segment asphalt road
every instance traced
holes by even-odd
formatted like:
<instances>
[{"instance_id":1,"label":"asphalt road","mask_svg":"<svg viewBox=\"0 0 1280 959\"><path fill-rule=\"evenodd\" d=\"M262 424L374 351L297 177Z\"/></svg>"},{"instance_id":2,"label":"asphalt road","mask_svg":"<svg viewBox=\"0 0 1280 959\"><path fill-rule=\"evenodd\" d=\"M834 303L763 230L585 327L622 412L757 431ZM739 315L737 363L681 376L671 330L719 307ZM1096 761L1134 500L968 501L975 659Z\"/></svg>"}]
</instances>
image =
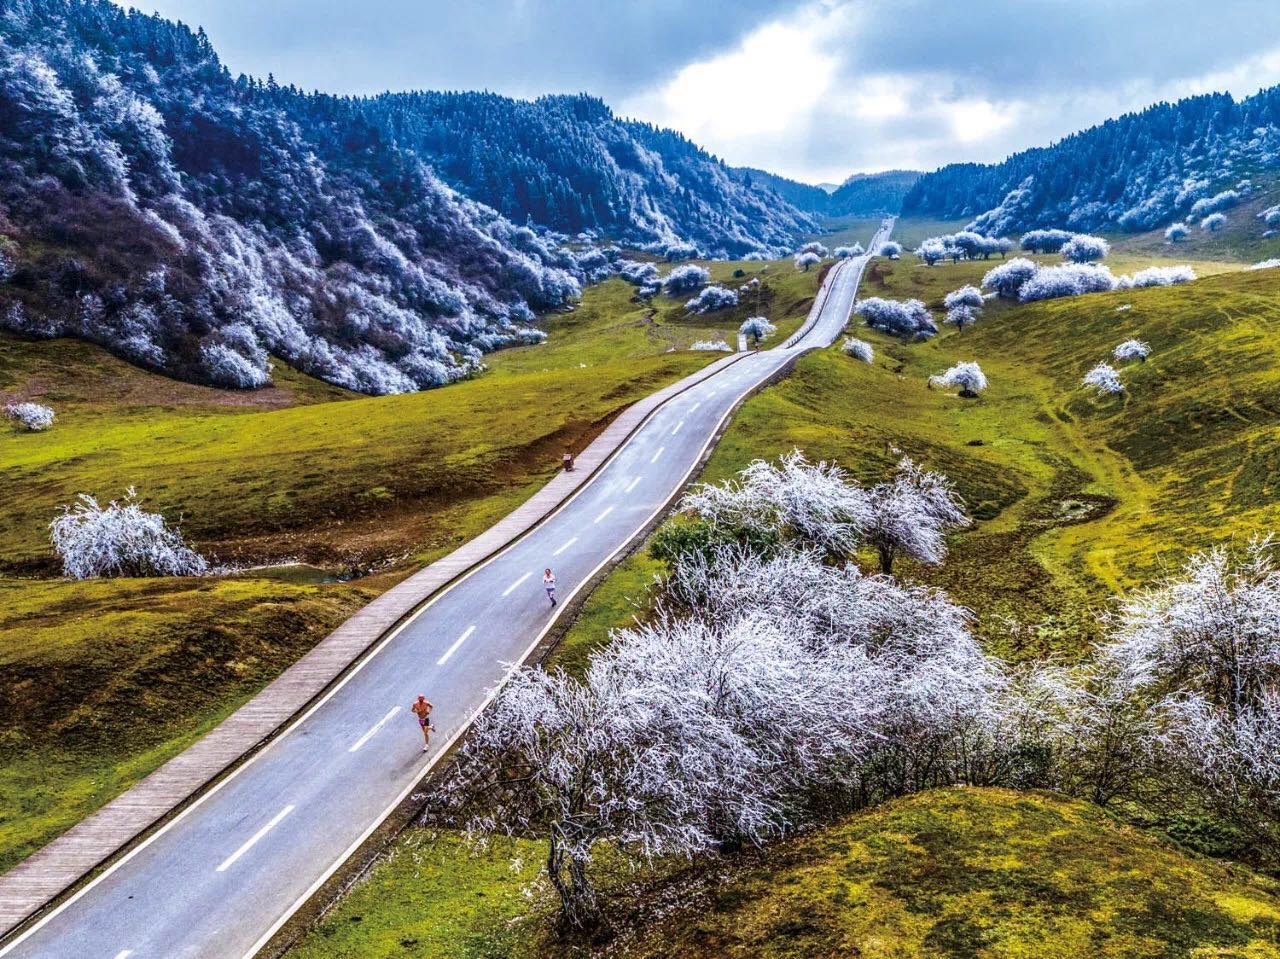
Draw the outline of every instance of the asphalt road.
<instances>
[{"instance_id":1,"label":"asphalt road","mask_svg":"<svg viewBox=\"0 0 1280 959\"><path fill-rule=\"evenodd\" d=\"M0 956L50 959L165 959L250 957L411 791L451 739L462 733L512 667L529 655L554 618L541 583L544 567L555 569L561 604L643 529L689 475L738 400L802 351L833 342L847 322L865 261L860 258L839 265L819 320L796 345L753 353L675 398L652 416L587 486L542 525L437 596L279 737L135 850L5 948ZM435 703L433 751L425 754L409 705L420 692Z\"/></svg>"}]
</instances>

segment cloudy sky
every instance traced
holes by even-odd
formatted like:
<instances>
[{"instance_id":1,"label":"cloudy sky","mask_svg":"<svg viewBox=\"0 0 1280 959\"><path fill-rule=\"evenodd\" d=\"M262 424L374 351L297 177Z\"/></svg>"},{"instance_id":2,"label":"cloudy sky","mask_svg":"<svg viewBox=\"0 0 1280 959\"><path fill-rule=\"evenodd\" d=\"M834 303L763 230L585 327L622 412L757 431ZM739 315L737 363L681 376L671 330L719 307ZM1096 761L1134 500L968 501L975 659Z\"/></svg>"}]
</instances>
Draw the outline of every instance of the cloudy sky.
<instances>
[{"instance_id":1,"label":"cloudy sky","mask_svg":"<svg viewBox=\"0 0 1280 959\"><path fill-rule=\"evenodd\" d=\"M620 113L676 128L734 164L756 166L808 181L841 180L852 172L899 168L929 169L947 162L997 160L1017 149L1042 144L1126 110L1199 92L1226 89L1240 96L1280 82L1280 2L1260 0L874 0L358 0L145 0L143 7L206 29L228 68L333 92L371 93L389 89L488 89L517 97L583 90L602 96Z\"/></svg>"}]
</instances>

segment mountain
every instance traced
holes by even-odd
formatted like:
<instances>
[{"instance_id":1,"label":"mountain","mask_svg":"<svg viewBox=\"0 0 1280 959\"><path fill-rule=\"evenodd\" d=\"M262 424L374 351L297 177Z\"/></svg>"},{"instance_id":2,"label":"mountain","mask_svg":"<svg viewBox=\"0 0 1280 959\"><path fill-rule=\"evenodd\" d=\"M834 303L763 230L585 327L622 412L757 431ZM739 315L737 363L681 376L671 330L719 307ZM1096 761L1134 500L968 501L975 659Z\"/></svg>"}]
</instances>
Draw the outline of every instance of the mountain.
<instances>
[{"instance_id":1,"label":"mountain","mask_svg":"<svg viewBox=\"0 0 1280 959\"><path fill-rule=\"evenodd\" d=\"M753 182L764 185L797 209L813 215L834 217L851 216L876 216L899 213L903 199L920 176L919 172L896 170L870 174L854 174L840 185L827 190L828 184L813 185L791 180L759 169L743 168L742 172L749 174Z\"/></svg>"},{"instance_id":2,"label":"mountain","mask_svg":"<svg viewBox=\"0 0 1280 959\"><path fill-rule=\"evenodd\" d=\"M1094 230L1147 230L1184 216L1198 217L1231 205L1250 190L1249 175L1280 166L1280 89L1278 85L1239 101L1227 94L1209 94L1157 105L1113 119L1045 147L1020 152L997 164L953 164L921 177L905 197L903 213L944 218L975 217L974 227L993 234L1039 227L1065 227Z\"/></svg>"},{"instance_id":3,"label":"mountain","mask_svg":"<svg viewBox=\"0 0 1280 959\"><path fill-rule=\"evenodd\" d=\"M588 97L549 97L526 103L486 94L407 93L357 99L310 93L227 72L203 32L99 0L8 0L0 14L0 325L27 336L82 336L142 365L190 380L250 388L269 382L272 356L329 382L368 393L402 392L449 382L477 371L484 351L541 337L528 325L536 311L561 307L610 268L599 251L570 249L552 230L593 230L634 244L690 244L709 254L785 248L814 225L806 215L673 132L615 118L603 103Z\"/></svg>"}]
</instances>

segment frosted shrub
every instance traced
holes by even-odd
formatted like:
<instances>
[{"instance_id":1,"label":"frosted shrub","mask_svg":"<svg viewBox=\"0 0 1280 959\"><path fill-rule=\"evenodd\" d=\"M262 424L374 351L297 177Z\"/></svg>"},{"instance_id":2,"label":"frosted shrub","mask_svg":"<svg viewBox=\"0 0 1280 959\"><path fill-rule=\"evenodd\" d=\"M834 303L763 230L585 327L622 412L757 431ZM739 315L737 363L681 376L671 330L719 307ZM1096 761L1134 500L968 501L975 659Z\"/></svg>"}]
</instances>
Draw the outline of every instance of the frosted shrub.
<instances>
[{"instance_id":1,"label":"frosted shrub","mask_svg":"<svg viewBox=\"0 0 1280 959\"><path fill-rule=\"evenodd\" d=\"M902 252L901 244L895 241L890 240L881 244L878 250L878 255L892 259L896 259L900 257Z\"/></svg>"},{"instance_id":2,"label":"frosted shrub","mask_svg":"<svg viewBox=\"0 0 1280 959\"><path fill-rule=\"evenodd\" d=\"M1188 265L1162 267L1151 267L1138 271L1132 275L1123 275L1117 282L1117 288L1124 289L1163 286L1169 286L1194 281L1197 277L1192 267Z\"/></svg>"},{"instance_id":3,"label":"frosted shrub","mask_svg":"<svg viewBox=\"0 0 1280 959\"><path fill-rule=\"evenodd\" d=\"M672 269L663 280L663 285L668 294L691 292L706 284L710 281L709 271L702 267L692 264L687 264Z\"/></svg>"},{"instance_id":4,"label":"frosted shrub","mask_svg":"<svg viewBox=\"0 0 1280 959\"><path fill-rule=\"evenodd\" d=\"M945 533L948 529L968 526L970 521L965 512L963 501L954 491L948 479L940 473L923 470L907 457L899 463L897 474L892 481L880 484L869 491L869 517L861 528L866 542L878 551L882 573L891 574L895 560L903 554L919 562L934 565L941 563L946 555Z\"/></svg>"},{"instance_id":5,"label":"frosted shrub","mask_svg":"<svg viewBox=\"0 0 1280 959\"><path fill-rule=\"evenodd\" d=\"M235 388L251 389L263 386L270 382L270 374L266 365L265 352L259 364L224 343L210 343L202 346L200 352L202 364L209 379L217 385Z\"/></svg>"},{"instance_id":6,"label":"frosted shrub","mask_svg":"<svg viewBox=\"0 0 1280 959\"><path fill-rule=\"evenodd\" d=\"M1099 363L1085 374L1082 381L1083 385L1094 388L1101 394L1117 394L1123 392L1124 387L1120 380L1118 371L1108 363Z\"/></svg>"},{"instance_id":7,"label":"frosted shrub","mask_svg":"<svg viewBox=\"0 0 1280 959\"><path fill-rule=\"evenodd\" d=\"M1193 219L1210 215L1222 210L1228 209L1236 205L1240 200L1240 193L1235 190L1225 190L1212 197L1202 198L1196 201L1189 210L1188 216Z\"/></svg>"},{"instance_id":8,"label":"frosted shrub","mask_svg":"<svg viewBox=\"0 0 1280 959\"><path fill-rule=\"evenodd\" d=\"M870 343L857 338L847 337L842 344L842 350L848 355L869 364L873 362L874 356L874 350Z\"/></svg>"},{"instance_id":9,"label":"frosted shrub","mask_svg":"<svg viewBox=\"0 0 1280 959\"><path fill-rule=\"evenodd\" d=\"M1033 276L1038 268L1034 262L1025 258L1017 257L987 272L982 279L982 285L995 291L998 296L1004 299L1016 299L1025 283Z\"/></svg>"},{"instance_id":10,"label":"frosted shrub","mask_svg":"<svg viewBox=\"0 0 1280 959\"><path fill-rule=\"evenodd\" d=\"M1074 263L1086 263L1103 259L1108 255L1110 248L1108 242L1102 238L1085 234L1077 234L1061 247L1060 253L1066 261Z\"/></svg>"},{"instance_id":11,"label":"frosted shrub","mask_svg":"<svg viewBox=\"0 0 1280 959\"><path fill-rule=\"evenodd\" d=\"M691 343L690 350L699 351L734 352L727 342L723 340L718 341L702 340Z\"/></svg>"},{"instance_id":12,"label":"frosted shrub","mask_svg":"<svg viewBox=\"0 0 1280 959\"><path fill-rule=\"evenodd\" d=\"M810 252L804 252L799 254L795 257L794 262L796 268L807 272L811 266L818 264L821 259L816 253Z\"/></svg>"},{"instance_id":13,"label":"frosted shrub","mask_svg":"<svg viewBox=\"0 0 1280 959\"><path fill-rule=\"evenodd\" d=\"M975 397L988 386L988 381L977 362L970 361L959 363L951 367L941 374L930 378L931 383L944 387L960 387L960 395L969 398Z\"/></svg>"},{"instance_id":14,"label":"frosted shrub","mask_svg":"<svg viewBox=\"0 0 1280 959\"><path fill-rule=\"evenodd\" d=\"M1113 290L1117 281L1105 266L1093 264L1070 264L1037 268L1032 277L1020 288L1019 299L1023 302L1027 302Z\"/></svg>"},{"instance_id":15,"label":"frosted shrub","mask_svg":"<svg viewBox=\"0 0 1280 959\"><path fill-rule=\"evenodd\" d=\"M1204 231L1215 232L1223 227L1227 223L1225 215L1218 213L1214 213L1205 217L1201 222L1201 226Z\"/></svg>"},{"instance_id":16,"label":"frosted shrub","mask_svg":"<svg viewBox=\"0 0 1280 959\"><path fill-rule=\"evenodd\" d=\"M892 334L905 337L928 337L937 334L937 328L928 310L922 301L915 299L896 301L874 297L857 301L854 306L854 312L865 320L868 326Z\"/></svg>"},{"instance_id":17,"label":"frosted shrub","mask_svg":"<svg viewBox=\"0 0 1280 959\"><path fill-rule=\"evenodd\" d=\"M202 575L209 570L208 562L185 543L179 531L169 527L162 514L145 512L140 506L134 489L130 487L123 502L113 501L103 508L92 495L80 494L75 505L66 507L50 524L52 546L62 561L65 576L78 580L101 577Z\"/></svg>"},{"instance_id":18,"label":"frosted shrub","mask_svg":"<svg viewBox=\"0 0 1280 959\"><path fill-rule=\"evenodd\" d=\"M48 429L53 423L55 416L53 409L47 406L31 402L10 403L3 408L5 417L19 426L29 431L42 431Z\"/></svg>"},{"instance_id":19,"label":"frosted shrub","mask_svg":"<svg viewBox=\"0 0 1280 959\"><path fill-rule=\"evenodd\" d=\"M714 285L703 288L696 297L690 299L684 305L685 310L691 313L699 315L736 306L739 300L737 293L722 286Z\"/></svg>"},{"instance_id":20,"label":"frosted shrub","mask_svg":"<svg viewBox=\"0 0 1280 959\"><path fill-rule=\"evenodd\" d=\"M1058 253L1066 243L1072 239L1073 234L1068 231L1058 229L1039 229L1026 232L1021 238L1020 244L1022 249L1035 253Z\"/></svg>"},{"instance_id":21,"label":"frosted shrub","mask_svg":"<svg viewBox=\"0 0 1280 959\"><path fill-rule=\"evenodd\" d=\"M981 291L973 285L966 285L949 293L944 298L944 306L948 309L959 306L966 306L980 310L985 304Z\"/></svg>"},{"instance_id":22,"label":"frosted shrub","mask_svg":"<svg viewBox=\"0 0 1280 959\"><path fill-rule=\"evenodd\" d=\"M1254 270L1271 269L1280 267L1280 258L1274 258L1257 262L1249 267L1250 270Z\"/></svg>"},{"instance_id":23,"label":"frosted shrub","mask_svg":"<svg viewBox=\"0 0 1280 959\"><path fill-rule=\"evenodd\" d=\"M1145 361L1151 352L1151 347L1145 342L1134 338L1123 342L1115 347L1113 351L1113 358L1121 362L1133 360Z\"/></svg>"},{"instance_id":24,"label":"frosted shrub","mask_svg":"<svg viewBox=\"0 0 1280 959\"><path fill-rule=\"evenodd\" d=\"M660 252L669 261L694 258L698 256L699 250L695 244L679 240L674 240L661 245Z\"/></svg>"},{"instance_id":25,"label":"frosted shrub","mask_svg":"<svg viewBox=\"0 0 1280 959\"><path fill-rule=\"evenodd\" d=\"M659 282L658 268L655 263L627 260L621 260L617 266L618 275L628 282L638 286Z\"/></svg>"},{"instance_id":26,"label":"frosted shrub","mask_svg":"<svg viewBox=\"0 0 1280 959\"><path fill-rule=\"evenodd\" d=\"M745 320L739 328L739 333L749 338L756 347L776 331L776 326L763 316L755 316Z\"/></svg>"},{"instance_id":27,"label":"frosted shrub","mask_svg":"<svg viewBox=\"0 0 1280 959\"><path fill-rule=\"evenodd\" d=\"M1171 243L1176 243L1185 239L1189 235L1189 231L1185 223L1179 222L1170 225L1164 232L1164 238Z\"/></svg>"},{"instance_id":28,"label":"frosted shrub","mask_svg":"<svg viewBox=\"0 0 1280 959\"><path fill-rule=\"evenodd\" d=\"M1257 215L1268 226L1280 226L1280 204L1266 208Z\"/></svg>"}]
</instances>

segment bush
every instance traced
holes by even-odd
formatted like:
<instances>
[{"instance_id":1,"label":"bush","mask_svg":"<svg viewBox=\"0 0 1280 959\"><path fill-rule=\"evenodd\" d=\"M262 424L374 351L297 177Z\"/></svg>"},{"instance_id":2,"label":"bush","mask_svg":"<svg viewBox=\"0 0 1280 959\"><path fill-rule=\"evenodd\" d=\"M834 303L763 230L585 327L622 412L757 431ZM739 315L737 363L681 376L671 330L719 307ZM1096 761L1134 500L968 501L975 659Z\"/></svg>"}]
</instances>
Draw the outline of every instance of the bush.
<instances>
[{"instance_id":1,"label":"bush","mask_svg":"<svg viewBox=\"0 0 1280 959\"><path fill-rule=\"evenodd\" d=\"M1193 269L1188 265L1163 267L1150 267L1139 271L1131 276L1127 275L1120 277L1117 283L1117 288L1124 289L1175 285L1193 281L1197 278Z\"/></svg>"},{"instance_id":2,"label":"bush","mask_svg":"<svg viewBox=\"0 0 1280 959\"><path fill-rule=\"evenodd\" d=\"M1115 347L1113 351L1113 358L1119 361L1126 361L1136 359L1144 362L1151 352L1151 348L1146 342L1135 339L1131 339L1123 342Z\"/></svg>"},{"instance_id":3,"label":"bush","mask_svg":"<svg viewBox=\"0 0 1280 959\"><path fill-rule=\"evenodd\" d=\"M1017 299L1025 283L1032 278L1038 268L1034 262L1025 258L1017 257L987 272L982 279L982 285L993 290L1003 299Z\"/></svg>"},{"instance_id":4,"label":"bush","mask_svg":"<svg viewBox=\"0 0 1280 959\"><path fill-rule=\"evenodd\" d=\"M738 297L737 293L724 287L714 285L703 288L697 296L687 301L684 305L687 312L700 315L738 305Z\"/></svg>"},{"instance_id":5,"label":"bush","mask_svg":"<svg viewBox=\"0 0 1280 959\"><path fill-rule=\"evenodd\" d=\"M709 271L702 267L692 264L687 264L672 269L663 280L663 285L668 294L691 292L706 284L710 281Z\"/></svg>"},{"instance_id":6,"label":"bush","mask_svg":"<svg viewBox=\"0 0 1280 959\"><path fill-rule=\"evenodd\" d=\"M703 340L692 343L689 349L695 351L735 352L725 340L718 341Z\"/></svg>"},{"instance_id":7,"label":"bush","mask_svg":"<svg viewBox=\"0 0 1280 959\"><path fill-rule=\"evenodd\" d=\"M1115 288L1116 280L1105 266L1090 264L1070 264L1037 268L1033 276L1020 289L1019 298L1023 303L1088 293L1109 291Z\"/></svg>"},{"instance_id":8,"label":"bush","mask_svg":"<svg viewBox=\"0 0 1280 959\"><path fill-rule=\"evenodd\" d=\"M854 312L865 320L868 326L895 335L907 337L928 337L937 334L937 328L928 310L920 300L894 301L876 297L855 302Z\"/></svg>"},{"instance_id":9,"label":"bush","mask_svg":"<svg viewBox=\"0 0 1280 959\"><path fill-rule=\"evenodd\" d=\"M1182 241L1189 235L1189 231L1185 223L1179 222L1170 225L1164 232L1164 236L1167 241L1174 243Z\"/></svg>"},{"instance_id":10,"label":"bush","mask_svg":"<svg viewBox=\"0 0 1280 959\"><path fill-rule=\"evenodd\" d=\"M75 505L66 507L50 524L52 546L62 561L65 576L78 580L103 577L134 577L202 575L209 571L208 561L186 545L178 530L170 528L162 514L143 512L138 502L135 490L130 488L123 503L111 502L103 508L92 495L80 494Z\"/></svg>"},{"instance_id":11,"label":"bush","mask_svg":"<svg viewBox=\"0 0 1280 959\"><path fill-rule=\"evenodd\" d=\"M1066 261L1074 263L1086 263L1103 259L1108 255L1110 248L1108 242L1102 238L1085 234L1077 234L1061 247L1060 253Z\"/></svg>"},{"instance_id":12,"label":"bush","mask_svg":"<svg viewBox=\"0 0 1280 959\"><path fill-rule=\"evenodd\" d=\"M901 244L891 240L883 243L879 246L878 254L892 259L896 259L900 257L902 250Z\"/></svg>"},{"instance_id":13,"label":"bush","mask_svg":"<svg viewBox=\"0 0 1280 959\"><path fill-rule=\"evenodd\" d=\"M1254 270L1271 269L1280 267L1280 257L1256 262L1248 268Z\"/></svg>"},{"instance_id":14,"label":"bush","mask_svg":"<svg viewBox=\"0 0 1280 959\"><path fill-rule=\"evenodd\" d=\"M1201 226L1204 231L1215 232L1223 227L1227 221L1225 215L1221 213L1212 213L1204 218L1201 222Z\"/></svg>"},{"instance_id":15,"label":"bush","mask_svg":"<svg viewBox=\"0 0 1280 959\"><path fill-rule=\"evenodd\" d=\"M1040 229L1029 231L1022 236L1020 244L1022 249L1035 253L1058 253L1066 243L1072 239L1073 234L1068 231L1057 229Z\"/></svg>"},{"instance_id":16,"label":"bush","mask_svg":"<svg viewBox=\"0 0 1280 959\"><path fill-rule=\"evenodd\" d=\"M55 413L50 407L31 402L22 402L5 405L4 416L24 429L31 431L42 431L48 429L52 424L55 418Z\"/></svg>"},{"instance_id":17,"label":"bush","mask_svg":"<svg viewBox=\"0 0 1280 959\"><path fill-rule=\"evenodd\" d=\"M944 298L944 306L948 309L959 306L966 306L980 310L985 304L982 293L978 288L971 285L966 285L949 293Z\"/></svg>"},{"instance_id":18,"label":"bush","mask_svg":"<svg viewBox=\"0 0 1280 959\"><path fill-rule=\"evenodd\" d=\"M873 362L874 356L874 351L870 343L857 338L847 337L842 344L842 350L848 355L869 364Z\"/></svg>"},{"instance_id":19,"label":"bush","mask_svg":"<svg viewBox=\"0 0 1280 959\"><path fill-rule=\"evenodd\" d=\"M1086 374L1082 381L1084 385L1095 389L1102 394L1117 394L1124 391L1124 387L1120 380L1118 372L1111 365L1104 363L1099 363Z\"/></svg>"}]
</instances>

